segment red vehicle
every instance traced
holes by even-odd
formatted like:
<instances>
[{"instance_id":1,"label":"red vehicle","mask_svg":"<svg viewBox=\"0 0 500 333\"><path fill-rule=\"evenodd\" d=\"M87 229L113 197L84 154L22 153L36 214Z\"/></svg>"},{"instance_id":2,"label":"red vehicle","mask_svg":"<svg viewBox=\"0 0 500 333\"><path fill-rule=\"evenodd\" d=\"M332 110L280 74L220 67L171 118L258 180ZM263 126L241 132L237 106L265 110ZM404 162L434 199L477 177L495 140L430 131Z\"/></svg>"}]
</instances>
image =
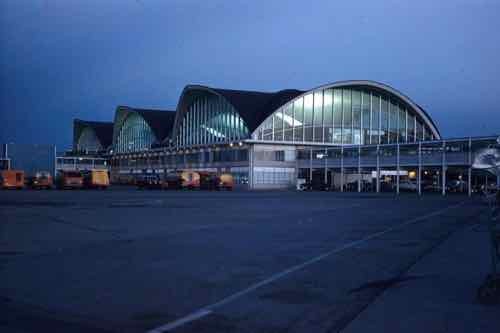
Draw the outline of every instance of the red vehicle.
<instances>
[{"instance_id":1,"label":"red vehicle","mask_svg":"<svg viewBox=\"0 0 500 333\"><path fill-rule=\"evenodd\" d=\"M49 172L43 171L39 172L37 172L34 177L31 178L29 184L33 189L52 189L53 187L53 181L52 177Z\"/></svg>"},{"instance_id":2,"label":"red vehicle","mask_svg":"<svg viewBox=\"0 0 500 333\"><path fill-rule=\"evenodd\" d=\"M0 171L0 188L3 189L21 189L25 187L24 171L16 170L4 170Z\"/></svg>"}]
</instances>

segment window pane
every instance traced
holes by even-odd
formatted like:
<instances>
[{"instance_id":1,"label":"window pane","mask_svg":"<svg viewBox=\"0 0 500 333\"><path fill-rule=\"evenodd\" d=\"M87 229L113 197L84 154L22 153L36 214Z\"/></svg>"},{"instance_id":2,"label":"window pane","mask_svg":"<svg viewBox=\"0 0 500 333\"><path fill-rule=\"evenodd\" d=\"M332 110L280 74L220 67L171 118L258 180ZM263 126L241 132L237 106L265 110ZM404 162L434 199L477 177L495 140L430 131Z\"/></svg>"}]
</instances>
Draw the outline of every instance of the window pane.
<instances>
[{"instance_id":1,"label":"window pane","mask_svg":"<svg viewBox=\"0 0 500 333\"><path fill-rule=\"evenodd\" d=\"M317 142L323 142L323 129L322 125L323 121L323 92L322 90L314 93L314 141Z\"/></svg>"},{"instance_id":2,"label":"window pane","mask_svg":"<svg viewBox=\"0 0 500 333\"><path fill-rule=\"evenodd\" d=\"M371 118L371 144L379 144L380 142L380 97L374 94L372 94L371 99L371 105L372 109Z\"/></svg>"},{"instance_id":3,"label":"window pane","mask_svg":"<svg viewBox=\"0 0 500 333\"><path fill-rule=\"evenodd\" d=\"M386 98L381 98L381 113L380 118L381 124L380 135L380 143L382 144L386 144L389 142L388 137L388 123L389 119L388 112L388 104L387 100L384 99Z\"/></svg>"},{"instance_id":4,"label":"window pane","mask_svg":"<svg viewBox=\"0 0 500 333\"><path fill-rule=\"evenodd\" d=\"M408 113L407 123L408 129L408 142L414 142L416 138L415 135L415 117L412 115Z\"/></svg>"},{"instance_id":5,"label":"window pane","mask_svg":"<svg viewBox=\"0 0 500 333\"><path fill-rule=\"evenodd\" d=\"M282 141L283 139L283 109L281 109L274 113L274 139L276 141Z\"/></svg>"},{"instance_id":6,"label":"window pane","mask_svg":"<svg viewBox=\"0 0 500 333\"><path fill-rule=\"evenodd\" d=\"M284 136L284 140L287 141L293 141L293 129L292 131L293 125L293 106L290 102L285 108L284 113L284 130L285 128Z\"/></svg>"},{"instance_id":7,"label":"window pane","mask_svg":"<svg viewBox=\"0 0 500 333\"><path fill-rule=\"evenodd\" d=\"M352 125L352 121L351 98L351 91L346 89L344 90L343 91L343 104L342 102L343 108L343 142L344 144L348 144L352 143L352 133L351 129Z\"/></svg>"},{"instance_id":8,"label":"window pane","mask_svg":"<svg viewBox=\"0 0 500 333\"><path fill-rule=\"evenodd\" d=\"M313 115L313 95L311 94L309 94L304 97L304 121L306 126L311 125L312 125Z\"/></svg>"},{"instance_id":9,"label":"window pane","mask_svg":"<svg viewBox=\"0 0 500 333\"><path fill-rule=\"evenodd\" d=\"M295 101L293 105L294 109L294 141L303 141L303 124L304 120L303 103L303 98L300 98Z\"/></svg>"},{"instance_id":10,"label":"window pane","mask_svg":"<svg viewBox=\"0 0 500 333\"><path fill-rule=\"evenodd\" d=\"M313 133L312 129L313 119L313 94L309 94L304 97L304 130L304 141L313 141Z\"/></svg>"},{"instance_id":11,"label":"window pane","mask_svg":"<svg viewBox=\"0 0 500 333\"><path fill-rule=\"evenodd\" d=\"M406 142L406 111L402 108L404 107L400 106L399 111L399 142Z\"/></svg>"},{"instance_id":12,"label":"window pane","mask_svg":"<svg viewBox=\"0 0 500 333\"><path fill-rule=\"evenodd\" d=\"M392 143L396 143L397 141L398 127L398 107L397 102L391 100L390 105L390 112L389 127L390 125L389 132L389 142Z\"/></svg>"},{"instance_id":13,"label":"window pane","mask_svg":"<svg viewBox=\"0 0 500 333\"><path fill-rule=\"evenodd\" d=\"M272 117L268 117L264 123L263 126L263 140L272 140Z\"/></svg>"},{"instance_id":14,"label":"window pane","mask_svg":"<svg viewBox=\"0 0 500 333\"><path fill-rule=\"evenodd\" d=\"M334 101L333 105L334 123L334 143L341 144L342 142L342 90L340 89L334 89Z\"/></svg>"},{"instance_id":15,"label":"window pane","mask_svg":"<svg viewBox=\"0 0 500 333\"><path fill-rule=\"evenodd\" d=\"M324 91L324 106L323 110L324 122L324 141L330 143L334 142L333 141L333 92L330 88Z\"/></svg>"},{"instance_id":16,"label":"window pane","mask_svg":"<svg viewBox=\"0 0 500 333\"><path fill-rule=\"evenodd\" d=\"M352 118L353 126L353 143L356 144L360 144L361 142L361 130L360 132L361 124L361 92L357 90L353 90L352 93L352 114L353 120Z\"/></svg>"},{"instance_id":17,"label":"window pane","mask_svg":"<svg viewBox=\"0 0 500 333\"><path fill-rule=\"evenodd\" d=\"M416 122L416 129L417 141L422 141L423 137L423 130L421 122L418 119Z\"/></svg>"},{"instance_id":18,"label":"window pane","mask_svg":"<svg viewBox=\"0 0 500 333\"><path fill-rule=\"evenodd\" d=\"M362 134L361 143L364 144L369 144L370 142L369 130L370 128L370 97L369 93L363 91L362 96L362 131L361 136Z\"/></svg>"}]
</instances>

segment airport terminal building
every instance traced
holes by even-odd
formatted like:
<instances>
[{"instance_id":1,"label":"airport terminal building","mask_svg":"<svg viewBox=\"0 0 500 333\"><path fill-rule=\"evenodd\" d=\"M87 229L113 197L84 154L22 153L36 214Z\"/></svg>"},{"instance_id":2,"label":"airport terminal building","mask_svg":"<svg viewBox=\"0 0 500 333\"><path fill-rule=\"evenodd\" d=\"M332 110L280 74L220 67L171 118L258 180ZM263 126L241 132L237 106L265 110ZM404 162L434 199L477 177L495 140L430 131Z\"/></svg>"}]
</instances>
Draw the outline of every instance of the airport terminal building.
<instances>
[{"instance_id":1,"label":"airport terminal building","mask_svg":"<svg viewBox=\"0 0 500 333\"><path fill-rule=\"evenodd\" d=\"M496 143L496 137L445 140L427 112L404 94L384 84L372 81L341 81L305 91L287 89L276 92L262 92L220 89L197 85L189 85L184 88L175 111L138 109L124 106L117 107L113 123L105 124L78 120L74 122L73 150L105 155L109 162L112 181L126 183L143 174L163 174L177 170L199 170L232 173L239 187L254 189L295 188L297 182L303 181L325 188L342 191L399 191L409 184L416 184L418 192L429 189L445 192L450 189L447 185L451 180L470 193L479 182L484 185L496 180L485 172L479 174L472 169L476 156Z\"/></svg>"}]
</instances>

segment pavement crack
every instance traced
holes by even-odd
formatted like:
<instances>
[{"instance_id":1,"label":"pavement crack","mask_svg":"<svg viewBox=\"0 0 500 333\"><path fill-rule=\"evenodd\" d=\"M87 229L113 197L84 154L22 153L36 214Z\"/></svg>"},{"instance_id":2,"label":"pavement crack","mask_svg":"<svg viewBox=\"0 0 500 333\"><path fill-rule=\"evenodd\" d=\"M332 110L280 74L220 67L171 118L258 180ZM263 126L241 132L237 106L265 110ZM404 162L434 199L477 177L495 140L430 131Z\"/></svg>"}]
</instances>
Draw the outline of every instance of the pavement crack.
<instances>
[{"instance_id":1,"label":"pavement crack","mask_svg":"<svg viewBox=\"0 0 500 333\"><path fill-rule=\"evenodd\" d=\"M351 294L369 289L381 289L379 288L385 289L390 288L398 284L408 281L421 279L430 277L436 275L431 275L407 275L399 276L388 279L384 279L367 282L356 288L351 289L348 294Z\"/></svg>"}]
</instances>

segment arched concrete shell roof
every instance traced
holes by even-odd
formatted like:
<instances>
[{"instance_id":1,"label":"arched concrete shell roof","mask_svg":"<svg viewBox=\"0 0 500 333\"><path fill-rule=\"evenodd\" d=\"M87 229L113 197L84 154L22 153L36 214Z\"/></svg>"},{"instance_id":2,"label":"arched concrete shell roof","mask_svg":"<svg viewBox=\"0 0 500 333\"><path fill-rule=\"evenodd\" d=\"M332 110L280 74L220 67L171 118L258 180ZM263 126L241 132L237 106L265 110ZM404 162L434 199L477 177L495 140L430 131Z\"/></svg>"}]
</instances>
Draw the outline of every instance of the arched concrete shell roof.
<instances>
[{"instance_id":1,"label":"arched concrete shell roof","mask_svg":"<svg viewBox=\"0 0 500 333\"><path fill-rule=\"evenodd\" d=\"M437 127L426 111L408 97L399 91L387 85L375 81L365 80L351 80L347 81L340 81L320 86L310 90L304 91L293 89L288 89L275 92L264 92L222 89L199 85L189 85L185 87L180 97L176 112L172 137L174 137L181 122L183 117L192 101L201 96L209 94L220 96L235 108L248 127L250 133L254 132L268 116L287 103L314 91L330 88L335 88L350 87L378 91L382 94L396 99L419 117L432 132L436 138L440 139L441 136Z\"/></svg>"},{"instance_id":2,"label":"arched concrete shell roof","mask_svg":"<svg viewBox=\"0 0 500 333\"><path fill-rule=\"evenodd\" d=\"M79 119L74 119L73 124L73 147L76 148L77 143L82 133L85 128L90 128L94 132L102 147L106 150L112 144L113 134L113 126L114 126L112 122L107 122L87 121Z\"/></svg>"},{"instance_id":3,"label":"arched concrete shell roof","mask_svg":"<svg viewBox=\"0 0 500 333\"><path fill-rule=\"evenodd\" d=\"M436 125L426 111L408 97L399 91L385 84L379 82L368 80L349 80L345 81L340 81L320 86L310 90L295 98L296 99L315 91L331 88L338 88L351 87L361 89L374 90L380 92L380 94L395 98L407 106L410 111L419 116L420 119L424 121L426 126L430 128L436 139L441 139L440 133Z\"/></svg>"},{"instance_id":4,"label":"arched concrete shell roof","mask_svg":"<svg viewBox=\"0 0 500 333\"><path fill-rule=\"evenodd\" d=\"M233 106L245 123L250 132L253 132L266 118L269 115L280 106L297 96L303 93L303 91L292 89L283 90L276 92L266 92L235 90L214 88L198 85L189 85L184 88L177 107L173 136L175 136L178 128L191 102L199 97L209 94L219 96L226 100L229 104Z\"/></svg>"},{"instance_id":5,"label":"arched concrete shell roof","mask_svg":"<svg viewBox=\"0 0 500 333\"><path fill-rule=\"evenodd\" d=\"M142 109L125 106L118 106L115 113L115 117L113 133L113 142L116 142L116 139L124 122L130 113L135 113L141 116L151 128L156 138L159 142L167 138L171 132L175 118L175 112L173 111L162 110Z\"/></svg>"}]
</instances>

